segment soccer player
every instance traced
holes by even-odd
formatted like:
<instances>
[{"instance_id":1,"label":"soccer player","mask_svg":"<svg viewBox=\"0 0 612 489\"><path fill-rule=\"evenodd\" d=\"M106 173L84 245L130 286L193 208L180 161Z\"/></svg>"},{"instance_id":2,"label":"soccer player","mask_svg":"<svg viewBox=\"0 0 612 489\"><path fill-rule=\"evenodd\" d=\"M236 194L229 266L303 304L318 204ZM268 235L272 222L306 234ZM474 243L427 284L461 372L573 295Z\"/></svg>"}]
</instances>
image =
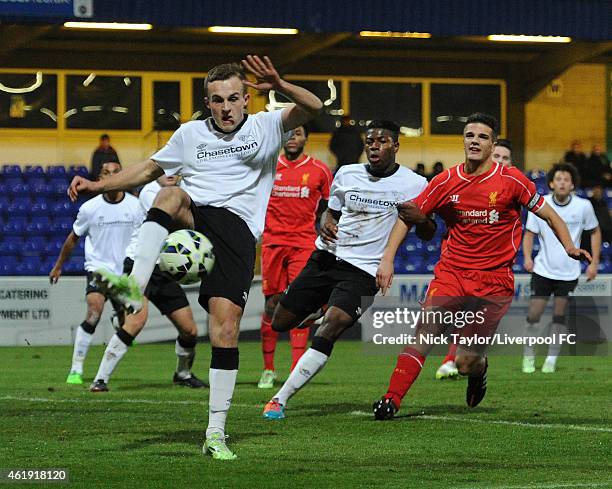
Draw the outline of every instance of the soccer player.
<instances>
[{"instance_id":1,"label":"soccer player","mask_svg":"<svg viewBox=\"0 0 612 489\"><path fill-rule=\"evenodd\" d=\"M428 287L424 310L454 312L479 314L484 319L480 326L474 321L471 326L460 329L466 335L472 331L475 340L491 336L510 305L515 290L512 268L521 238L520 208L524 207L535 213L551 227L569 257L576 259L591 257L586 251L576 248L565 223L537 192L535 186L516 168L503 166L492 161L492 153L498 130L497 119L477 112L469 116L463 131L465 162L449 169L434 178L414 202L408 202L400 206L400 217L391 234L377 273L377 281L384 293L391 283L393 275L393 258L407 231L406 222L412 224L423 222L429 213L436 212L445 222L448 230L439 262L434 270L434 278ZM418 376L433 345L426 334L439 335L445 331L446 325L422 321L416 327L415 344L405 348L399 356L386 394L373 405L375 419L391 419L399 409L402 399ZM459 344L456 362L460 374L469 376L466 397L467 406L476 407L484 397L487 384L487 360L482 347L471 348Z\"/></svg>"},{"instance_id":2,"label":"soccer player","mask_svg":"<svg viewBox=\"0 0 612 489\"><path fill-rule=\"evenodd\" d=\"M63 265L71 254L79 239L85 235L85 269L87 273L87 284L86 291L87 311L85 320L76 328L72 363L66 384L83 384L83 365L91 343L94 332L102 314L106 299L110 298L116 310L120 310L120 306L93 281L93 273L100 268L117 273L121 271L126 249L134 229L138 227L143 218L138 199L122 191L110 190L87 201L80 207L72 230L67 237L49 277L51 285L57 283L62 272ZM101 184L113 175L121 173L121 164L114 162L103 163L97 183ZM118 314L122 323L122 313Z\"/></svg>"},{"instance_id":3,"label":"soccer player","mask_svg":"<svg viewBox=\"0 0 612 489\"><path fill-rule=\"evenodd\" d=\"M255 259L255 244L263 230L267 205L274 180L278 155L290 131L316 117L323 103L312 93L281 78L268 57L248 56L243 65L256 79L255 83L247 81L244 70L237 64L218 65L209 71L205 84L205 102L213 116L203 121L191 121L184 124L173 134L167 144L147 161L128 167L123 173L103 182L91 182L80 177L74 177L68 193L74 200L80 192L101 192L146 184L164 174L182 174L181 187L165 187L157 195L145 221L141 227L133 269L130 275L117 276L102 272L100 278L125 307L134 311L141 310L143 293L155 266L163 242L170 232L182 228L194 229L206 235L213 244L216 259L214 268L201 284L199 302L209 312L209 332L212 350L209 378L209 419L204 450L216 459L230 460L237 457L226 445L225 424L232 398L239 364L238 342L239 324L250 289ZM246 114L249 97L247 86L262 91L276 90L294 102L280 111Z\"/></svg>"},{"instance_id":4,"label":"soccer player","mask_svg":"<svg viewBox=\"0 0 612 489\"><path fill-rule=\"evenodd\" d=\"M301 358L282 387L265 406L263 416L269 419L281 419L285 417L285 408L288 400L309 382L325 365L331 355L334 344L343 332L357 321L365 307L370 305L378 290L375 274L388 237L398 217L397 204L416 197L427 184L426 179L404 166L397 164L395 160L399 145L399 127L391 121L372 121L367 128L365 147L368 164L354 164L342 166L336 174L332 184L328 208L320 236L316 242L316 247L305 267L280 299L273 316L272 328L277 331L286 331L298 324L325 304L329 306L309 348ZM432 228L431 234L436 231L433 222L425 219L423 226Z\"/></svg>"},{"instance_id":5,"label":"soccer player","mask_svg":"<svg viewBox=\"0 0 612 489\"><path fill-rule=\"evenodd\" d=\"M537 216L529 214L526 224L526 231L523 239L524 267L531 274L531 293L526 328L526 336L533 336L534 331L546 307L550 294L554 295L553 318L549 333L554 340L565 330L568 295L572 293L576 286L580 275L580 263L568 257L549 227ZM571 193L578 184L578 173L575 167L569 163L555 164L546 177L552 192L544 197L548 205L553 208L568 226L573 243L579 247L582 231L590 231L592 260L586 271L587 282L593 280L597 275L601 244L601 232L591 202ZM548 354L542 367L542 373L554 373L561 345L558 339L549 345ZM524 373L535 373L535 347L525 344L522 369ZM539 239L541 249L532 261L533 238L537 235Z\"/></svg>"},{"instance_id":6,"label":"soccer player","mask_svg":"<svg viewBox=\"0 0 612 489\"><path fill-rule=\"evenodd\" d=\"M271 326L272 316L281 294L304 267L313 249L316 237L315 222L326 209L332 178L331 172L325 164L304 153L304 147L307 141L308 133L306 126L300 126L294 130L293 134L284 146L284 155L279 156L274 185L268 206L262 244L262 267L263 293L266 300L261 322L261 335L264 369L258 384L258 388L272 388L276 377L274 365L274 357L278 334ZM290 341L292 352L291 371L305 350L308 342L309 328L292 328L290 332Z\"/></svg>"},{"instance_id":7,"label":"soccer player","mask_svg":"<svg viewBox=\"0 0 612 489\"><path fill-rule=\"evenodd\" d=\"M94 381L89 388L91 392L108 392L108 382L115 368L125 355L135 338L144 327L148 316L148 301L152 302L172 323L179 332L175 345L175 350L177 357L177 367L173 377L173 384L197 388L205 387L205 383L196 377L191 371L195 356L195 349L197 341L197 327L189 303L183 290L178 283L162 272L156 264L144 294L143 307L137 314L127 315L123 325L119 327L108 343ZM158 192L164 187L177 185L178 177L165 175L146 185L139 194L143 221L147 212L151 207ZM123 270L127 274L132 270L134 257L138 243L139 227L134 229L126 254Z\"/></svg>"},{"instance_id":8,"label":"soccer player","mask_svg":"<svg viewBox=\"0 0 612 489\"><path fill-rule=\"evenodd\" d=\"M439 380L450 378L456 378L459 374L455 361L457 348L457 345L453 343L449 347L446 357L443 359L442 363L436 372L435 378ZM512 146L510 140L498 138L495 143L492 155L492 160L496 163L498 163L503 166L509 167L513 165L512 156Z\"/></svg>"}]
</instances>

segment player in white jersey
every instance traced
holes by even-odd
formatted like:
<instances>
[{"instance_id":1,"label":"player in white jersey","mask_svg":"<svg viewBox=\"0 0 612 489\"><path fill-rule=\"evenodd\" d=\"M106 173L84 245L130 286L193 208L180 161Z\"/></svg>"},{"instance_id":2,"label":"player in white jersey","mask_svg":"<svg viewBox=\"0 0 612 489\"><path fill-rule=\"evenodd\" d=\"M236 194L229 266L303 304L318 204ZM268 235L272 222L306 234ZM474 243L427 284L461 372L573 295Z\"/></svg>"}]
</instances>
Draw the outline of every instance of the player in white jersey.
<instances>
[{"instance_id":1,"label":"player in white jersey","mask_svg":"<svg viewBox=\"0 0 612 489\"><path fill-rule=\"evenodd\" d=\"M80 238L85 236L85 269L87 273L87 285L86 290L87 312L85 320L78 326L76 330L71 369L66 381L69 384L83 384L83 364L97 325L102 314L105 302L108 297L93 281L93 273L100 268L116 273L122 271L127 246L134 229L138 227L144 217L137 198L122 191L109 191L84 203L80 208L72 230L66 238L56 262L49 275L51 284L57 283L61 274L63 265L69 257ZM118 163L111 162L103 164L99 177L101 182L113 175L120 173L122 166ZM116 310L120 311L119 305L110 298ZM119 313L120 323L123 315Z\"/></svg>"},{"instance_id":2,"label":"player in white jersey","mask_svg":"<svg viewBox=\"0 0 612 489\"><path fill-rule=\"evenodd\" d=\"M148 316L148 301L152 302L175 326L179 334L174 347L177 357L177 366L173 378L173 384L195 388L205 387L205 383L195 376L191 370L194 361L197 338L197 327L187 297L180 285L156 266L146 289L142 309L136 314L127 316L123 325L119 327L108 343L94 381L90 387L91 392L108 392L108 382L115 368L125 355L136 337L144 327ZM146 185L138 195L144 217L152 205L155 197L162 187L177 185L178 177L165 175ZM123 271L128 274L133 266L133 261L138 243L139 227L134 229L124 260Z\"/></svg>"},{"instance_id":3,"label":"player in white jersey","mask_svg":"<svg viewBox=\"0 0 612 489\"><path fill-rule=\"evenodd\" d=\"M80 177L74 177L68 192L73 200L82 192L100 192L133 187L147 183L164 174L182 174L181 187L166 187L159 192L141 228L138 247L131 275L117 277L102 271L101 280L127 308L136 311L142 307L142 295L157 261L162 244L172 230L184 228L194 229L206 235L212 242L216 259L214 268L201 285L199 302L209 313L209 332L212 348L209 382L210 386L209 419L204 450L216 459L230 460L236 458L225 443L225 422L233 394L239 364L238 343L239 324L250 288L255 260L255 244L263 230L266 210L274 179L278 155L291 130L306 123L317 115L323 103L311 92L283 80L267 57L247 56L242 65L256 77L256 83L247 81L243 69L237 64L219 65L210 70L205 83L206 103L213 116L204 121L192 121L182 125L171 137L167 144L147 161L128 167L123 174L103 182L91 182ZM247 86L262 91L276 90L294 102L279 111L247 115L246 110L249 99Z\"/></svg>"},{"instance_id":4,"label":"player in white jersey","mask_svg":"<svg viewBox=\"0 0 612 489\"><path fill-rule=\"evenodd\" d=\"M334 344L343 332L357 321L364 309L370 305L378 290L376 283L376 271L383 254L388 237L398 218L398 204L415 198L427 186L427 180L406 167L398 165L395 160L399 145L399 127L391 121L372 121L368 126L365 145L368 164L343 165L336 174L332 183L325 222L316 243L316 247L303 270L287 289L276 307L271 326L276 331L287 331L326 304L328 308L309 348L300 359L285 383L264 408L263 417L270 419L283 419L286 402L314 377L324 366L331 355ZM433 222L427 221L424 227L432 227L431 234L435 231Z\"/></svg>"},{"instance_id":5,"label":"player in white jersey","mask_svg":"<svg viewBox=\"0 0 612 489\"><path fill-rule=\"evenodd\" d=\"M549 346L548 354L542 367L542 373L555 373L557 359L561 349L558 335L564 332L565 328L568 297L576 287L580 273L580 262L569 258L551 229L543 220L530 213L526 223L526 230L523 240L524 268L531 273L531 294L526 327L526 336L533 336L536 332L537 325L546 307L550 295L554 295L553 318L549 332L553 341ZM601 246L601 232L592 205L589 200L571 194L578 182L578 173L574 166L568 163L561 163L553 166L547 178L552 193L543 197L567 225L573 242L578 248L583 231L590 231L591 237L592 261L586 269L587 281L593 280L597 275ZM524 373L535 373L535 348L525 344L522 369ZM539 237L540 249L534 260L532 260L533 240L535 235Z\"/></svg>"}]
</instances>

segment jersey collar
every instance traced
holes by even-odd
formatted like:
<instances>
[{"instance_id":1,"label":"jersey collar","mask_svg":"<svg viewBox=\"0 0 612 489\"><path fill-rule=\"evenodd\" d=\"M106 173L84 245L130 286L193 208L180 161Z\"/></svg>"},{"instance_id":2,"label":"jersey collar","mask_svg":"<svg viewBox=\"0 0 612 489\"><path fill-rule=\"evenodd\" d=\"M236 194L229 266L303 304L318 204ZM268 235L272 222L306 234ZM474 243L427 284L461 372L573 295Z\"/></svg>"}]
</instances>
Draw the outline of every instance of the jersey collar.
<instances>
[{"instance_id":1,"label":"jersey collar","mask_svg":"<svg viewBox=\"0 0 612 489\"><path fill-rule=\"evenodd\" d=\"M481 183L486 180L493 176L498 170L500 166L499 163L494 162L490 169L486 172L482 174L474 176L472 175L466 174L463 168L464 167L464 163L457 165L457 175L462 179L471 182Z\"/></svg>"},{"instance_id":2,"label":"jersey collar","mask_svg":"<svg viewBox=\"0 0 612 489\"><path fill-rule=\"evenodd\" d=\"M244 117L240 124L233 130L231 131L225 131L223 130L217 125L212 116L209 118L212 126L216 131L226 135L235 133L239 131L243 126L246 122L248 117L248 114L244 114Z\"/></svg>"},{"instance_id":3,"label":"jersey collar","mask_svg":"<svg viewBox=\"0 0 612 489\"><path fill-rule=\"evenodd\" d=\"M111 205L115 205L121 203L125 199L126 193L127 192L123 191L123 195L121 199L116 202L112 202L107 199L105 194L102 194L102 197L105 202Z\"/></svg>"},{"instance_id":4,"label":"jersey collar","mask_svg":"<svg viewBox=\"0 0 612 489\"><path fill-rule=\"evenodd\" d=\"M555 197L554 193L552 193L551 196L552 200L555 205L555 206L562 207L569 205L572 200L572 195L570 192L568 200L564 203L559 202Z\"/></svg>"},{"instance_id":5,"label":"jersey collar","mask_svg":"<svg viewBox=\"0 0 612 489\"><path fill-rule=\"evenodd\" d=\"M285 155L279 155L278 162L285 166L289 168L296 168L306 163L311 158L309 155L303 154L302 157L295 160L291 160L287 159Z\"/></svg>"}]
</instances>

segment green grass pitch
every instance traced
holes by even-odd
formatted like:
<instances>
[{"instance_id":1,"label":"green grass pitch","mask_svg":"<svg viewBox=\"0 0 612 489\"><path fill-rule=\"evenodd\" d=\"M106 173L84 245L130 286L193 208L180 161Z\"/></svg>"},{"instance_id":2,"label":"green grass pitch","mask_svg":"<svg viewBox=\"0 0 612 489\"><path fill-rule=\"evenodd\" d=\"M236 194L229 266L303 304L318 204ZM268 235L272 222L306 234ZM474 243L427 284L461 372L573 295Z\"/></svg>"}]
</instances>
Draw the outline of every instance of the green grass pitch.
<instances>
[{"instance_id":1,"label":"green grass pitch","mask_svg":"<svg viewBox=\"0 0 612 489\"><path fill-rule=\"evenodd\" d=\"M490 360L489 392L480 406L471 410L464 405L466 381L433 381L440 357L431 357L405 402L399 418L391 422L375 422L370 414L372 402L383 393L396 358L364 354L360 342L339 341L327 367L290 402L285 421L263 420L260 411L272 393L255 387L262 367L258 342L241 343L241 366L228 425L229 442L240 458L230 462L215 461L202 455L201 449L207 416L208 389L192 390L170 385L175 361L173 344L138 345L131 349L111 380L109 393L89 393L86 386L68 386L64 382L70 362L71 347L0 348L0 468L68 468L71 477L66 487L101 488L119 487L156 488L339 488L344 487L494 489L612 488L612 369L609 357L561 357L557 374L521 374L519 357L495 356ZM194 371L206 379L210 354L208 344L199 345ZM93 347L85 363L85 378L89 383L95 373L104 348ZM279 343L276 368L284 379L289 362L288 344ZM0 484L4 487L28 487L24 484Z\"/></svg>"}]
</instances>

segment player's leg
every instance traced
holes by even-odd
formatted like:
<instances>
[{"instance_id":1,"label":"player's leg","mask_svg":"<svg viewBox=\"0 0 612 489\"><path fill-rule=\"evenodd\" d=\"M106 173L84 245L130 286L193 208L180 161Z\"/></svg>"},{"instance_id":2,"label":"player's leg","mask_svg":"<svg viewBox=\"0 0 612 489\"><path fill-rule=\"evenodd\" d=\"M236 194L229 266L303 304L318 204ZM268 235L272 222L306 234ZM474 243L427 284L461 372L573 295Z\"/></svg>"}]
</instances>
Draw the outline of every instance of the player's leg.
<instances>
[{"instance_id":1,"label":"player's leg","mask_svg":"<svg viewBox=\"0 0 612 489\"><path fill-rule=\"evenodd\" d=\"M144 327L148 316L148 301L144 297L142 307L138 313L126 315L123 325L115 332L109 341L102 358L98 371L90 388L90 392L105 392L109 390L108 385L111 376L119 363L123 358L132 344L135 338Z\"/></svg>"},{"instance_id":2,"label":"player's leg","mask_svg":"<svg viewBox=\"0 0 612 489\"><path fill-rule=\"evenodd\" d=\"M292 372L301 357L305 352L307 347L310 331L308 326L303 328L294 328L290 330L290 340L292 360L291 367ZM310 249L293 248L287 264L288 282L292 282L299 274L305 266L311 253Z\"/></svg>"},{"instance_id":3,"label":"player's leg","mask_svg":"<svg viewBox=\"0 0 612 489\"><path fill-rule=\"evenodd\" d=\"M553 319L549 333L553 341L549 344L548 354L542 367L542 373L555 373L557 360L561 350L561 344L559 335L566 332L566 316L567 306L569 301L568 296L576 287L578 280L573 281L558 281L555 287L554 293L553 312Z\"/></svg>"},{"instance_id":4,"label":"player's leg","mask_svg":"<svg viewBox=\"0 0 612 489\"><path fill-rule=\"evenodd\" d=\"M288 284L287 271L284 263L287 247L279 246L263 246L261 258L262 274L262 291L265 297L264 311L261 320L260 334L263 360L263 369L258 384L258 388L268 389L273 387L276 376L274 362L275 351L279 333L272 329L272 316L281 294Z\"/></svg>"},{"instance_id":5,"label":"player's leg","mask_svg":"<svg viewBox=\"0 0 612 489\"><path fill-rule=\"evenodd\" d=\"M439 380L450 378L456 378L459 374L455 360L456 360L457 346L456 344L452 343L449 347L447 354L443 360L434 377Z\"/></svg>"},{"instance_id":6,"label":"player's leg","mask_svg":"<svg viewBox=\"0 0 612 489\"><path fill-rule=\"evenodd\" d=\"M552 292L552 281L545 277L532 273L531 280L531 294L524 332L525 337L530 338L535 337L540 335L540 329L539 322L546 308L549 297ZM535 364L536 350L534 345L525 344L523 348L522 372L530 374L535 372Z\"/></svg>"},{"instance_id":7,"label":"player's leg","mask_svg":"<svg viewBox=\"0 0 612 489\"><path fill-rule=\"evenodd\" d=\"M329 271L327 275L331 278L336 277L336 283L327 301L329 306L322 323L314 335L311 346L301 357L283 385L264 409L264 417L271 419L279 419L284 417L284 409L289 399L301 389L319 372L323 369L330 357L335 343L344 331L355 323L361 314L370 305L377 290L375 279L370 275L343 261L338 261ZM310 309L322 307L325 297L319 294L311 304ZM286 295L281 299L282 303L291 307L295 307L296 296L290 297ZM304 281L304 273L308 271L308 265L304 271L292 284L289 291L296 285L297 290ZM366 301L363 305L362 298Z\"/></svg>"},{"instance_id":8,"label":"player's leg","mask_svg":"<svg viewBox=\"0 0 612 489\"><path fill-rule=\"evenodd\" d=\"M129 277L116 275L100 271L98 279L107 292L131 311L139 310L144 292L153 271L161 249L165 239L173 230L187 228L194 229L194 220L191 207L192 201L186 192L179 188L173 187L163 187L156 196L154 203L140 229L137 249L135 256L133 269Z\"/></svg>"},{"instance_id":9,"label":"player's leg","mask_svg":"<svg viewBox=\"0 0 612 489\"><path fill-rule=\"evenodd\" d=\"M196 388L201 388L207 385L195 375L192 370L195 358L198 332L191 308L188 304L168 312L163 312L170 320L176 328L179 334L175 343L175 350L177 357L177 366L173 378L173 384ZM184 293L178 284L175 284L183 295ZM166 300L171 302L170 297ZM177 306L170 306L171 309Z\"/></svg>"},{"instance_id":10,"label":"player's leg","mask_svg":"<svg viewBox=\"0 0 612 489\"><path fill-rule=\"evenodd\" d=\"M86 293L87 311L85 320L77 327L75 337L73 352L71 369L66 381L69 384L82 384L83 366L86 357L97 325L103 312L105 297L91 282L91 277L88 273L88 284Z\"/></svg>"}]
</instances>

